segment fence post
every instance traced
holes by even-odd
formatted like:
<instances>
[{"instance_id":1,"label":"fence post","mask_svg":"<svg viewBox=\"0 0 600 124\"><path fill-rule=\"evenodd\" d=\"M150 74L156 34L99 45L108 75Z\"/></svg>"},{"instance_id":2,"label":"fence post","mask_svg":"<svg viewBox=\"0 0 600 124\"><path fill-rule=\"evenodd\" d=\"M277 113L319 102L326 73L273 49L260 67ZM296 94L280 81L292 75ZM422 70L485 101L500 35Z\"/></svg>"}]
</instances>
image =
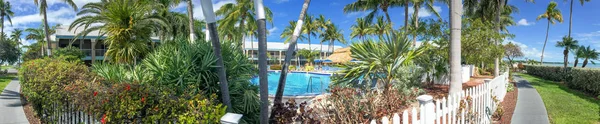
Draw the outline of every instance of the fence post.
<instances>
[{"instance_id":1,"label":"fence post","mask_svg":"<svg viewBox=\"0 0 600 124\"><path fill-rule=\"evenodd\" d=\"M435 117L435 113L434 109L435 107L433 103L433 97L429 95L420 95L417 99L419 102L420 106L422 106L423 107L421 113L421 114L423 118L420 118L421 123L426 124L430 124L434 123Z\"/></svg>"},{"instance_id":2,"label":"fence post","mask_svg":"<svg viewBox=\"0 0 600 124\"><path fill-rule=\"evenodd\" d=\"M221 116L220 122L221 120L221 124L238 124L243 115L242 114L230 113L226 113L222 118Z\"/></svg>"}]
</instances>

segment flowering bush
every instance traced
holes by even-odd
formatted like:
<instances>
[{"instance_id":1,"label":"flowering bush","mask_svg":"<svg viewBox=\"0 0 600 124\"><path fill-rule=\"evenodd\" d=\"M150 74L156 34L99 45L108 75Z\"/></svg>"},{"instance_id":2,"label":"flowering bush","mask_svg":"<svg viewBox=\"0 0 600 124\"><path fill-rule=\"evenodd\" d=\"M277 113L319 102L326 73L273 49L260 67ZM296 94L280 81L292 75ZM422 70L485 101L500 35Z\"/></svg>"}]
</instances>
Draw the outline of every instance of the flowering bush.
<instances>
[{"instance_id":1,"label":"flowering bush","mask_svg":"<svg viewBox=\"0 0 600 124\"><path fill-rule=\"evenodd\" d=\"M80 63L65 61L64 59L45 58L25 62L19 72L23 89L23 93L32 104L38 115L47 115L42 117L42 122L54 122L49 118L55 114L52 105L59 105L59 110L66 103L71 103L78 106L77 110L86 112L100 119L101 123L149 123L189 122L218 123L220 117L225 114L225 107L219 104L215 104L216 95L207 95L211 97L206 97L200 93L191 94L188 91L177 95L174 89L154 85L125 82L118 82L105 80L90 72L86 66Z\"/></svg>"}]
</instances>

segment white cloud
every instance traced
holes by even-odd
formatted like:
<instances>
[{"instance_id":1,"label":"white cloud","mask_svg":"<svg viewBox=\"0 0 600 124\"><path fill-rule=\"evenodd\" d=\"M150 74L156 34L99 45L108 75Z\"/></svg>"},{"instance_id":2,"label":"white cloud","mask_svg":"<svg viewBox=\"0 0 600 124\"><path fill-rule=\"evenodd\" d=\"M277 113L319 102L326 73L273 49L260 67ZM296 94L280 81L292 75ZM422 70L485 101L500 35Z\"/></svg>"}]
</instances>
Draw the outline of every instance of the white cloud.
<instances>
[{"instance_id":1,"label":"white cloud","mask_svg":"<svg viewBox=\"0 0 600 124\"><path fill-rule=\"evenodd\" d=\"M71 8L63 7L57 10L49 10L47 15L49 24L50 23L59 23L65 25L67 25L74 21L77 17L75 17L76 12ZM18 26L16 27L25 26L31 23L39 23L42 21L43 17L42 15L36 13L34 14L24 15L20 16L16 16L12 18L13 26ZM10 23L6 21L5 20L4 25L10 25Z\"/></svg>"},{"instance_id":2,"label":"white cloud","mask_svg":"<svg viewBox=\"0 0 600 124\"><path fill-rule=\"evenodd\" d=\"M273 2L278 4L282 3L289 2L289 0L274 0Z\"/></svg>"},{"instance_id":3,"label":"white cloud","mask_svg":"<svg viewBox=\"0 0 600 124\"><path fill-rule=\"evenodd\" d=\"M520 47L522 52L523 52L524 56L523 58L538 60L541 56L542 55L541 50L539 50L536 48L531 48L528 46L522 43L512 40L505 40L504 44L505 43L506 44L510 42ZM551 55L550 57L547 49L544 54L544 57L548 59L553 57Z\"/></svg>"},{"instance_id":4,"label":"white cloud","mask_svg":"<svg viewBox=\"0 0 600 124\"><path fill-rule=\"evenodd\" d=\"M197 2L193 3L194 5L193 12L194 10L194 15L193 15L195 19L198 19L203 20L204 18L204 17L201 5L198 0ZM221 1L213 2L213 10L215 11L222 7L224 5L230 3L236 3L235 0L219 0Z\"/></svg>"},{"instance_id":5,"label":"white cloud","mask_svg":"<svg viewBox=\"0 0 600 124\"><path fill-rule=\"evenodd\" d=\"M277 31L279 29L277 27L273 27L269 29L268 28L268 32L272 32L270 33Z\"/></svg>"},{"instance_id":6,"label":"white cloud","mask_svg":"<svg viewBox=\"0 0 600 124\"><path fill-rule=\"evenodd\" d=\"M597 24L591 24L595 26L600 26L600 23L595 23Z\"/></svg>"},{"instance_id":7,"label":"white cloud","mask_svg":"<svg viewBox=\"0 0 600 124\"><path fill-rule=\"evenodd\" d=\"M353 12L346 14L347 19L348 18L359 17L363 17L369 14L370 13L365 11L363 12Z\"/></svg>"},{"instance_id":8,"label":"white cloud","mask_svg":"<svg viewBox=\"0 0 600 124\"><path fill-rule=\"evenodd\" d=\"M525 19L520 19L517 23L517 25L522 26L527 26L535 24L535 22L529 22Z\"/></svg>"},{"instance_id":9,"label":"white cloud","mask_svg":"<svg viewBox=\"0 0 600 124\"><path fill-rule=\"evenodd\" d=\"M420 9L419 7L418 17L424 17L435 16L433 12L431 12L427 9L423 7L421 7ZM433 9L440 14L442 13L442 10L440 6L433 6ZM409 15L412 15L414 13L414 9L411 7L409 7Z\"/></svg>"}]
</instances>

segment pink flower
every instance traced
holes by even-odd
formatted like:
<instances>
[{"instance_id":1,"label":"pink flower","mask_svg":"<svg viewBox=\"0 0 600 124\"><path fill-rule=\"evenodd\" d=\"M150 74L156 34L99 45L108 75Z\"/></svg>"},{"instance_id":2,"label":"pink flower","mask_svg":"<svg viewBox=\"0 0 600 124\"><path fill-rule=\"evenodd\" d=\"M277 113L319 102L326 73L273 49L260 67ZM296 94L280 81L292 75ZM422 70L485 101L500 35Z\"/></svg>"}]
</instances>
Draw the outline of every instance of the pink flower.
<instances>
[{"instance_id":1,"label":"pink flower","mask_svg":"<svg viewBox=\"0 0 600 124\"><path fill-rule=\"evenodd\" d=\"M102 124L106 124L106 114L104 114L101 120L101 122Z\"/></svg>"}]
</instances>

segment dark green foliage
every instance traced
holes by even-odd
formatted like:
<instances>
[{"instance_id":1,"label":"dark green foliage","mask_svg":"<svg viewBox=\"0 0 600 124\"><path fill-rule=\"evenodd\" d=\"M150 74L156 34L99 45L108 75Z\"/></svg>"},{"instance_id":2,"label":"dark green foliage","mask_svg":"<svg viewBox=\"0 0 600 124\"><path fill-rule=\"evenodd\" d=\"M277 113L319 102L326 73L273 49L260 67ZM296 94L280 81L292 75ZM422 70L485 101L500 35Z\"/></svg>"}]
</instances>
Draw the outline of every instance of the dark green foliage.
<instances>
[{"instance_id":1,"label":"dark green foliage","mask_svg":"<svg viewBox=\"0 0 600 124\"><path fill-rule=\"evenodd\" d=\"M79 62L67 61L61 58L46 58L28 61L23 64L19 72L19 76L23 87L23 94L33 106L38 115L46 114L46 118L41 118L42 122L49 123L53 122L49 117L57 114L51 107L56 104L58 108L64 108L65 103L71 103L80 106L76 110L92 113L94 117L104 123L166 123L175 121L182 122L218 123L220 118L225 114L225 107L215 101L217 95L205 95L201 93L192 94L188 93L184 94L176 94L175 90L155 85L132 82L112 80L104 80L96 76L88 70L88 67Z\"/></svg>"},{"instance_id":2,"label":"dark green foliage","mask_svg":"<svg viewBox=\"0 0 600 124\"><path fill-rule=\"evenodd\" d=\"M84 53L80 49L76 47L71 47L71 46L69 47L61 48L54 50L53 51L53 57L58 57L63 58L68 61L75 61L83 59L85 57Z\"/></svg>"},{"instance_id":3,"label":"dark green foliage","mask_svg":"<svg viewBox=\"0 0 600 124\"><path fill-rule=\"evenodd\" d=\"M549 66L537 66L525 65L525 69L528 74L534 75L548 80L559 81L563 81L568 87L580 90L593 95L600 95L600 70L598 69L571 68L570 67L565 70L563 67Z\"/></svg>"},{"instance_id":4,"label":"dark green foliage","mask_svg":"<svg viewBox=\"0 0 600 124\"><path fill-rule=\"evenodd\" d=\"M18 42L16 41L11 40L7 38L2 37L1 39L0 37L0 64L4 63L13 64L19 60L19 56L21 55L21 51L19 47L18 46Z\"/></svg>"},{"instance_id":5,"label":"dark green foliage","mask_svg":"<svg viewBox=\"0 0 600 124\"><path fill-rule=\"evenodd\" d=\"M173 90L178 95L189 93L193 94L202 93L206 95L217 94L220 96L217 72L215 64L217 58L214 55L211 44L212 43L199 40L191 44L187 42L187 39L179 38L173 41L169 41L157 48L154 52L149 54L139 65L133 67L128 65L94 65L94 72L108 80L131 82L136 82L142 84L147 84ZM233 106L233 111L244 115L244 121L251 123L258 122L259 108L258 87L251 84L249 80L255 74L257 70L249 61L245 55L241 52L241 48L231 44L231 42L227 41L222 44L222 55L224 60L229 83L230 94Z\"/></svg>"}]
</instances>

